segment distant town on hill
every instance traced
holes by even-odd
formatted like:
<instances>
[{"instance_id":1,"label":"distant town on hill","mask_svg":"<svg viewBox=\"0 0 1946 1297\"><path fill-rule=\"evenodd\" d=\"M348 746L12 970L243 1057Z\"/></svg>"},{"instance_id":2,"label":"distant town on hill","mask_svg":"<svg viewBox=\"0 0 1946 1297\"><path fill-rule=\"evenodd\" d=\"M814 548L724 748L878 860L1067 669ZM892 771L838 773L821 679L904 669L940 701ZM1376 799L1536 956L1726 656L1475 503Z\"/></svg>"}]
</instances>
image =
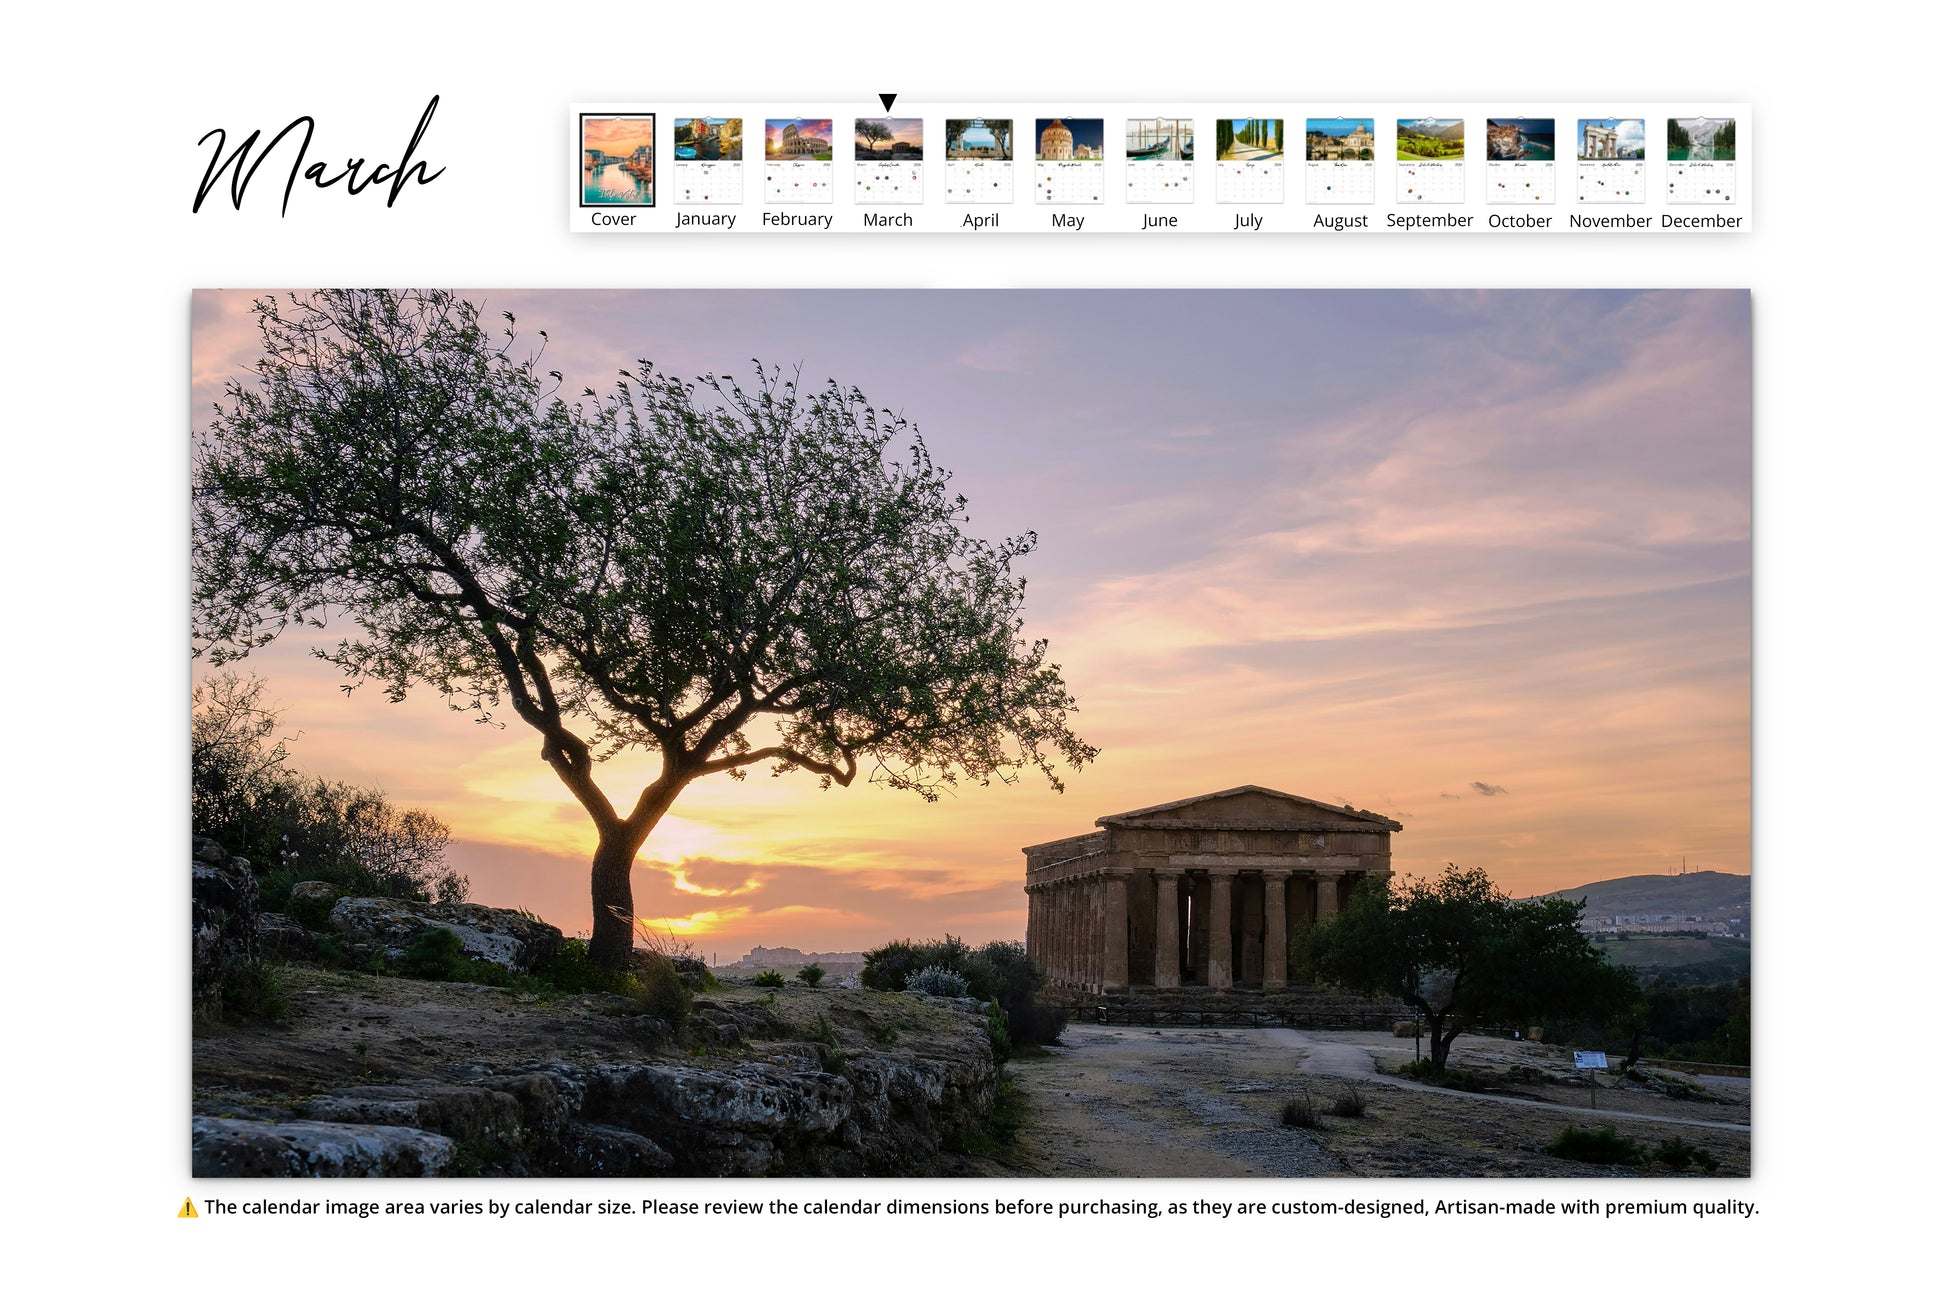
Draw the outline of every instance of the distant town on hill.
<instances>
[{"instance_id":1,"label":"distant town on hill","mask_svg":"<svg viewBox=\"0 0 1946 1297\"><path fill-rule=\"evenodd\" d=\"M741 958L722 967L757 970L770 969L793 969L816 963L830 972L839 972L847 966L862 967L864 960L864 952L817 952L807 953L792 947L771 948L756 946Z\"/></svg>"},{"instance_id":2,"label":"distant town on hill","mask_svg":"<svg viewBox=\"0 0 1946 1297\"><path fill-rule=\"evenodd\" d=\"M1684 932L1750 939L1752 932L1751 885L1749 876L1715 871L1698 871L1668 875L1636 875L1593 882L1548 894L1585 902L1581 927L1590 933L1643 933Z\"/></svg>"}]
</instances>

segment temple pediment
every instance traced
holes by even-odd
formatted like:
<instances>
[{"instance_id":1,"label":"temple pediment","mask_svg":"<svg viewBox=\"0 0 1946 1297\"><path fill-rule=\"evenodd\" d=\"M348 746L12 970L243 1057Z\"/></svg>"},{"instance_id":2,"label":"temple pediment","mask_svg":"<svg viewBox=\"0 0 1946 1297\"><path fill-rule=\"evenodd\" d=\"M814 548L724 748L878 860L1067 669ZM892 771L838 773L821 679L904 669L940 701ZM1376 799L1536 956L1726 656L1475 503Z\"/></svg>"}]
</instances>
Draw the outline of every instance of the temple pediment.
<instances>
[{"instance_id":1,"label":"temple pediment","mask_svg":"<svg viewBox=\"0 0 1946 1297\"><path fill-rule=\"evenodd\" d=\"M1347 830L1381 830L1396 833L1403 825L1379 814L1252 785L1230 789L1102 817L1095 822L1103 828L1248 828L1271 829L1286 826L1308 830L1341 826Z\"/></svg>"}]
</instances>

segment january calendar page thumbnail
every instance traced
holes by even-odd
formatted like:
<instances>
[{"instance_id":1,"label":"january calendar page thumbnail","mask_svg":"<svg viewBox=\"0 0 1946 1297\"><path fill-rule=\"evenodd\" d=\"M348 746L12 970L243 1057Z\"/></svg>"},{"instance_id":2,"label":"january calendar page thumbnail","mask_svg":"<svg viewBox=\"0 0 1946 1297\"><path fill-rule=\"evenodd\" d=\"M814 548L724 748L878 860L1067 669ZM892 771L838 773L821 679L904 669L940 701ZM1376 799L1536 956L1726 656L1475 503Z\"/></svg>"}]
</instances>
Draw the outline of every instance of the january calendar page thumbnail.
<instances>
[{"instance_id":1,"label":"january calendar page thumbnail","mask_svg":"<svg viewBox=\"0 0 1946 1297\"><path fill-rule=\"evenodd\" d=\"M679 204L739 206L743 200L743 119L727 117L677 117L673 124L672 199Z\"/></svg>"}]
</instances>

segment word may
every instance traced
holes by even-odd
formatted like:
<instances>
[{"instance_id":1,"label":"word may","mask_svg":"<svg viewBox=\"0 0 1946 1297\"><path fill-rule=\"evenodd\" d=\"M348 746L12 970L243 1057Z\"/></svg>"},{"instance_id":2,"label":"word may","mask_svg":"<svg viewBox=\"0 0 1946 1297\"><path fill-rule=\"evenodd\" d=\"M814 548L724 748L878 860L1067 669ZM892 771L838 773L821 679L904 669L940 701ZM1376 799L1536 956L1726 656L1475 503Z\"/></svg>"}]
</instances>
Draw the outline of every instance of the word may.
<instances>
[{"instance_id":1,"label":"word may","mask_svg":"<svg viewBox=\"0 0 1946 1297\"><path fill-rule=\"evenodd\" d=\"M192 214L199 209L227 171L231 205L240 210L249 187L259 169L286 139L301 130L284 191L280 215L287 215L292 192L300 177L323 190L344 182L347 195L356 196L372 186L390 182L385 206L392 207L410 180L424 187L445 174L445 168L428 172L426 162L412 160L440 102L436 93L427 105L397 163L382 161L368 171L366 158L349 159L343 169L334 174L325 162L304 163L317 126L313 116L300 115L257 150L263 131L254 131L225 157L228 135L221 127L210 130L198 142L198 146L216 140L192 207Z\"/></svg>"}]
</instances>

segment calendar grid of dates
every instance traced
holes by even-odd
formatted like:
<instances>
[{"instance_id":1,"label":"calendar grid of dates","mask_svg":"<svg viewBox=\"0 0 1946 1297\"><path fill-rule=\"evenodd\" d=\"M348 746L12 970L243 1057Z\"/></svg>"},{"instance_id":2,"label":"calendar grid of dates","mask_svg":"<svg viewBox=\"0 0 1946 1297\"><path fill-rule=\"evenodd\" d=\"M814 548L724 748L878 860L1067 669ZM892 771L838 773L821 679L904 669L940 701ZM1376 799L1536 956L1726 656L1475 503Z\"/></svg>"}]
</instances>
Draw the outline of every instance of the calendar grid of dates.
<instances>
[{"instance_id":1,"label":"calendar grid of dates","mask_svg":"<svg viewBox=\"0 0 1946 1297\"><path fill-rule=\"evenodd\" d=\"M1096 102L1075 100L918 102L883 95L865 101L588 103L571 106L571 154L579 171L568 224L573 233L874 234L1229 235L1394 233L1685 234L1739 232L1752 223L1752 112L1749 104L1717 102Z\"/></svg>"}]
</instances>

